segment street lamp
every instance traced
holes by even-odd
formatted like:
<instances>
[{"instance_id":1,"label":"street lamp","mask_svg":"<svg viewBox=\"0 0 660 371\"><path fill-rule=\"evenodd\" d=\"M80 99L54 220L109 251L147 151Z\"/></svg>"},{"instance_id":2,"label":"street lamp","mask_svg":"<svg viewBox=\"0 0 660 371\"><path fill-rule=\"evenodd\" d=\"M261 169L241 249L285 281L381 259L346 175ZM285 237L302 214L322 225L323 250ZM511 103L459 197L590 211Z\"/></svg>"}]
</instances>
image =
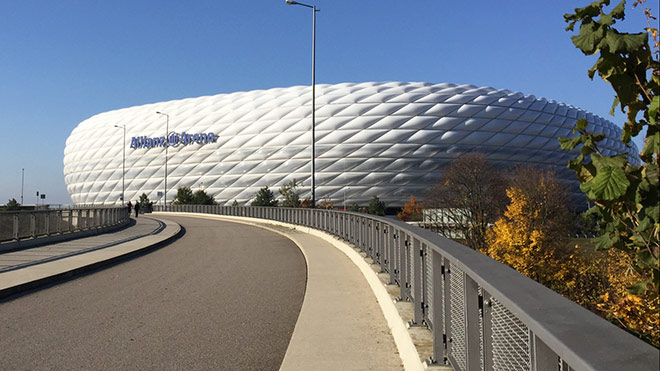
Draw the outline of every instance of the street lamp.
<instances>
[{"instance_id":1,"label":"street lamp","mask_svg":"<svg viewBox=\"0 0 660 371\"><path fill-rule=\"evenodd\" d=\"M169 116L168 114L157 111L157 114L166 116L166 124L165 147L165 166L164 189L164 209L166 212L167 200L167 174L168 150L169 121Z\"/></svg>"},{"instance_id":2,"label":"street lamp","mask_svg":"<svg viewBox=\"0 0 660 371\"><path fill-rule=\"evenodd\" d=\"M312 106L311 147L311 199L312 207L315 207L315 46L316 14L319 10L313 5L309 5L291 0L285 0L286 4L291 5L298 5L313 9L313 29L312 52Z\"/></svg>"},{"instance_id":3,"label":"street lamp","mask_svg":"<svg viewBox=\"0 0 660 371\"><path fill-rule=\"evenodd\" d=\"M126 130L125 125L123 126L118 125L114 125L114 127L123 129L123 133L122 158L122 197L121 195L122 206L124 205L125 201L125 157L126 135Z\"/></svg>"}]
</instances>

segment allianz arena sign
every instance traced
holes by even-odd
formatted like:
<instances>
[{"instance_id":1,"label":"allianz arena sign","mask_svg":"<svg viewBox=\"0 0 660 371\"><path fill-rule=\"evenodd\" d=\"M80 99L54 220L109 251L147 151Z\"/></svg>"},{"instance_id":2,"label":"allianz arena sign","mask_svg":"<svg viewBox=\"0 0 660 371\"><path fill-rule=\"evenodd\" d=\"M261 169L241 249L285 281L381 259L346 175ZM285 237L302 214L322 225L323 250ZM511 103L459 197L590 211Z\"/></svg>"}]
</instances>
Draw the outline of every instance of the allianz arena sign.
<instances>
[{"instance_id":1,"label":"allianz arena sign","mask_svg":"<svg viewBox=\"0 0 660 371\"><path fill-rule=\"evenodd\" d=\"M135 149L144 148L148 149L156 147L176 147L180 145L201 144L215 143L217 139L216 135L212 132L208 133L200 133L192 134L184 132L180 133L174 132L170 132L166 138L163 136L159 137L137 136L132 137L130 147Z\"/></svg>"}]
</instances>

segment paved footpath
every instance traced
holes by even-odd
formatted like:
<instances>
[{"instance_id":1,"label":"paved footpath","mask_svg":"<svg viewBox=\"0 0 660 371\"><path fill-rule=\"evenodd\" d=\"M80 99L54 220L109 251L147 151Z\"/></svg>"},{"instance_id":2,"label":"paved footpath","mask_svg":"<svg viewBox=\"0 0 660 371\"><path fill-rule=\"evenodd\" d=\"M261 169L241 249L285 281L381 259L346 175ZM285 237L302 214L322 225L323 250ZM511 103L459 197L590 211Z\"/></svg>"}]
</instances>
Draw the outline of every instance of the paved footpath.
<instances>
[{"instance_id":1,"label":"paved footpath","mask_svg":"<svg viewBox=\"0 0 660 371\"><path fill-rule=\"evenodd\" d=\"M0 303L0 364L3 370L279 370L299 313L305 289L306 269L304 257L294 243L282 236L259 228L232 223L167 215L164 219L175 221L186 229L186 233L170 244L133 259L52 287ZM112 247L75 257L116 249Z\"/></svg>"},{"instance_id":2,"label":"paved footpath","mask_svg":"<svg viewBox=\"0 0 660 371\"><path fill-rule=\"evenodd\" d=\"M325 240L297 229L246 219L197 214L190 214L200 218L227 220L248 224L275 231L294 241L305 255L308 273L305 296L294 331L280 370L285 371L313 370L322 371L380 370L385 371L403 369L401 358L376 297L359 268L342 252ZM159 213L169 219L173 214Z\"/></svg>"},{"instance_id":3,"label":"paved footpath","mask_svg":"<svg viewBox=\"0 0 660 371\"><path fill-rule=\"evenodd\" d=\"M291 228L257 223L261 228L220 220L216 217L198 214L193 218L178 214L154 214L166 223L165 234L175 221L188 230L183 237L167 246L140 257L44 290L0 302L0 317L6 321L0 327L0 363L11 369L114 369L321 370L402 370L402 361L376 297L360 271L347 256L323 239ZM5 286L28 278L30 270L43 274L54 269L68 269L71 262L103 260L111 256L146 248L157 241L154 235L100 250L0 273L0 294Z\"/></svg>"},{"instance_id":4,"label":"paved footpath","mask_svg":"<svg viewBox=\"0 0 660 371\"><path fill-rule=\"evenodd\" d=\"M155 219L147 217L141 217L137 219L132 219L128 227L115 231L102 234L96 236L86 237L30 248L0 253L0 273L66 257L116 245L160 232L164 227L163 223Z\"/></svg>"}]
</instances>

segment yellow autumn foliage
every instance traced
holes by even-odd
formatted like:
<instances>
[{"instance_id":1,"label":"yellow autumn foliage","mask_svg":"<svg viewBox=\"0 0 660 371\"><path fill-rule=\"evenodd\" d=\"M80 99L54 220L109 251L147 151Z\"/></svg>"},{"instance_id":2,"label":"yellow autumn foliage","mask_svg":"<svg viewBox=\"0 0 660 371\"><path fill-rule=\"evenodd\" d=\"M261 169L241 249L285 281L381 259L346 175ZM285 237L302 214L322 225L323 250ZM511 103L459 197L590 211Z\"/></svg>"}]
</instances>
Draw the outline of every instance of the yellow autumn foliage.
<instances>
[{"instance_id":1,"label":"yellow autumn foliage","mask_svg":"<svg viewBox=\"0 0 660 371\"><path fill-rule=\"evenodd\" d=\"M620 250L596 251L590 246L582 247L568 238L568 231L561 227L562 221L546 217L551 214L561 219L561 213L550 213L544 208L552 208L558 206L544 201L553 198L532 194L527 190L513 186L507 189L506 193L511 201L502 217L487 232L487 248L482 252L499 261L510 266L518 271L592 311L633 332L656 346L660 345L660 307L657 295L651 290L644 296L631 295L626 289L642 279L630 268L630 258ZM542 179L535 191L541 195L548 190Z\"/></svg>"}]
</instances>

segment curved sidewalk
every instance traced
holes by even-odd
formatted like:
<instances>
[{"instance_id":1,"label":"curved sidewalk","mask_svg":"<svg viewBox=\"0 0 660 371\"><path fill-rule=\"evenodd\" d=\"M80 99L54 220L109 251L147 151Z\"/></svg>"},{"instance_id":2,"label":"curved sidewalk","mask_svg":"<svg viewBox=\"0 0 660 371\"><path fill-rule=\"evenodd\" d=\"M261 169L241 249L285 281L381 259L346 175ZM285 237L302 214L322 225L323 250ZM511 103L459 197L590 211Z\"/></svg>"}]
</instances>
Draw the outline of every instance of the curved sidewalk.
<instances>
[{"instance_id":1,"label":"curved sidewalk","mask_svg":"<svg viewBox=\"0 0 660 371\"><path fill-rule=\"evenodd\" d=\"M159 246L176 237L181 231L181 227L176 223L164 219L143 217L139 219L136 225L118 231L96 236L77 239L59 243L0 254L0 300L25 291L98 268L139 253L143 250Z\"/></svg>"},{"instance_id":2,"label":"curved sidewalk","mask_svg":"<svg viewBox=\"0 0 660 371\"><path fill-rule=\"evenodd\" d=\"M339 370L404 370L421 370L423 367L411 341L409 347L402 346L401 331L393 337L394 326L384 315L380 301L387 301L393 305L385 291L385 297L378 296L364 269L369 271L384 291L385 289L369 266L356 252L352 251L366 266L361 268L344 250L310 230L277 222L247 218L188 213L175 213L181 215L229 221L257 226L282 234L296 243L304 254L308 267L307 285L299 317L280 370L285 371L310 370L330 371ZM398 318L401 328L405 329L402 321ZM169 213L156 213L165 216Z\"/></svg>"}]
</instances>

